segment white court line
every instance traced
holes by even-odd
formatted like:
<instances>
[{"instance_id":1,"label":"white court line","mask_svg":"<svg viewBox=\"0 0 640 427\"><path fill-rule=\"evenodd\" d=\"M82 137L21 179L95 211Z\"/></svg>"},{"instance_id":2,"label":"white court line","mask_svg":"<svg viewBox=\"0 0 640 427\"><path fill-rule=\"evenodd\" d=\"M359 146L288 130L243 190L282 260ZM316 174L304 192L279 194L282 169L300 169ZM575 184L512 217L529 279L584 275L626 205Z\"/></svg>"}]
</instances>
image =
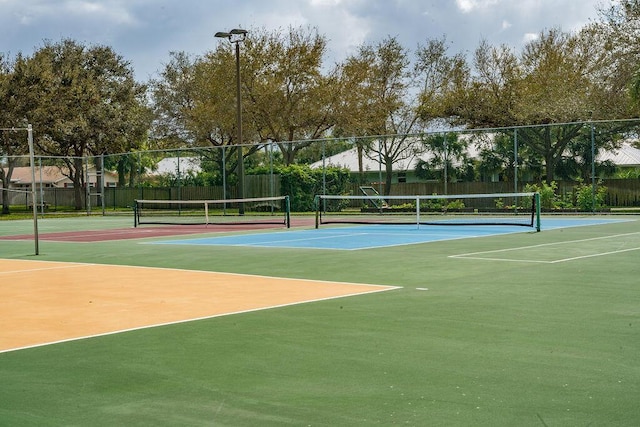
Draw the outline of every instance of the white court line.
<instances>
[{"instance_id":1,"label":"white court line","mask_svg":"<svg viewBox=\"0 0 640 427\"><path fill-rule=\"evenodd\" d=\"M473 260L492 261L515 262L529 263L548 264L556 262L557 261L544 261L540 260L520 259L498 258L478 257L459 255L451 255L447 257L449 258L468 259Z\"/></svg>"},{"instance_id":2,"label":"white court line","mask_svg":"<svg viewBox=\"0 0 640 427\"><path fill-rule=\"evenodd\" d=\"M624 250L613 251L560 259L548 261L539 260L523 259L492 258L477 256L473 255L478 255L505 252L509 252L526 249L529 249L568 244L608 239L640 234L640 232L633 232L614 235L583 239L559 242L555 242L542 244L486 251L482 251L463 254L449 255L448 258L460 258L480 260L505 261L514 262L542 263L551 264L594 257L609 255L613 254L640 250L640 247L623 249Z\"/></svg>"},{"instance_id":3,"label":"white court line","mask_svg":"<svg viewBox=\"0 0 640 427\"><path fill-rule=\"evenodd\" d=\"M633 251L640 250L640 246L635 248L629 248L627 249L600 253L569 258L562 259L549 262L549 263L553 264L563 262L576 260L594 257L603 256L621 253Z\"/></svg>"},{"instance_id":4,"label":"white court line","mask_svg":"<svg viewBox=\"0 0 640 427\"><path fill-rule=\"evenodd\" d=\"M88 266L97 265L95 264L70 264L68 265L56 266L37 268L28 268L24 269L12 270L0 271L0 274L9 274L37 272L41 271L54 270L74 268L84 267Z\"/></svg>"}]
</instances>

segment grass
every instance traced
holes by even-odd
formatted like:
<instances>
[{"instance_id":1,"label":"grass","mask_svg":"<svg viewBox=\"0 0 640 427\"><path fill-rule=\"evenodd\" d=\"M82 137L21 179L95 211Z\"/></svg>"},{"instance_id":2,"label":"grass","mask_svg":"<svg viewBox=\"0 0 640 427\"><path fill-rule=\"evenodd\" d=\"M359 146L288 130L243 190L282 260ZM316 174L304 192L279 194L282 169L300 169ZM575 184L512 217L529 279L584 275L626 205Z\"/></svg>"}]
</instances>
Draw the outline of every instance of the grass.
<instances>
[{"instance_id":1,"label":"grass","mask_svg":"<svg viewBox=\"0 0 640 427\"><path fill-rule=\"evenodd\" d=\"M635 425L640 424L640 315L637 282L640 271L637 250L555 264L458 259L447 255L639 232L640 222L633 222L348 252L228 247L174 247L126 241L76 244L43 242L37 259L156 266L395 285L404 287L398 290L180 324L0 354L0 425L214 425L219 426L346 425L411 425L536 426ZM131 225L126 218L43 219L40 230L85 229ZM33 259L33 242L0 242L0 258ZM0 236L30 230L29 220L0 223ZM639 240L605 241L602 252L640 246ZM580 252L580 246L563 245L563 250Z\"/></svg>"}]
</instances>

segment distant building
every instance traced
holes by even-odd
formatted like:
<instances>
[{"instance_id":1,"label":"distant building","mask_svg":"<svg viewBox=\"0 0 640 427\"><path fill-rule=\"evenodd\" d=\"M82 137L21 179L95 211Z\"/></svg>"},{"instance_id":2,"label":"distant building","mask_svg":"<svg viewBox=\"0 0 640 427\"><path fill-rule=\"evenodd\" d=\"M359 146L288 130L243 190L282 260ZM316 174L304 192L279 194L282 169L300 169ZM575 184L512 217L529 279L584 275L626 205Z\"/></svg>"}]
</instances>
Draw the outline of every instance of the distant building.
<instances>
[{"instance_id":1,"label":"distant building","mask_svg":"<svg viewBox=\"0 0 640 427\"><path fill-rule=\"evenodd\" d=\"M178 171L182 175L193 172L195 174L201 172L200 159L195 157L168 157L159 161L153 171L148 174L154 176L171 174L172 175L178 175Z\"/></svg>"},{"instance_id":2,"label":"distant building","mask_svg":"<svg viewBox=\"0 0 640 427\"><path fill-rule=\"evenodd\" d=\"M640 149L636 148L631 142L624 142L618 149L602 152L598 156L598 161L604 161L609 160L618 167L622 169L635 168L640 168ZM350 149L326 158L322 161L316 162L310 165L311 168L334 167L345 168L354 173L359 173L359 167L357 150L355 147ZM428 151L423 151L422 153L408 156L393 163L394 182L405 177L411 180L417 164L419 160L427 162L433 158L433 154ZM363 155L362 162L362 166L363 172L371 176L375 176L379 171L385 172L385 165L380 163L378 159L374 156ZM470 144L467 150L467 155L472 158L478 158L480 153L474 144ZM419 152L417 149L413 152Z\"/></svg>"},{"instance_id":3,"label":"distant building","mask_svg":"<svg viewBox=\"0 0 640 427\"><path fill-rule=\"evenodd\" d=\"M640 168L640 150L634 146L629 142L625 142L619 149L605 152L600 154L597 159L600 161L605 161L609 160L617 166L621 168Z\"/></svg>"},{"instance_id":4,"label":"distant building","mask_svg":"<svg viewBox=\"0 0 640 427\"><path fill-rule=\"evenodd\" d=\"M57 166L44 166L35 169L36 188L73 188L73 182L63 172L66 170ZM32 185L32 172L31 167L15 167L12 172L10 183L8 188L22 190L30 190ZM104 171L104 187L116 187L118 182L118 177L116 173L108 171ZM89 185L92 187L97 187L96 167L90 167L88 171Z\"/></svg>"}]
</instances>

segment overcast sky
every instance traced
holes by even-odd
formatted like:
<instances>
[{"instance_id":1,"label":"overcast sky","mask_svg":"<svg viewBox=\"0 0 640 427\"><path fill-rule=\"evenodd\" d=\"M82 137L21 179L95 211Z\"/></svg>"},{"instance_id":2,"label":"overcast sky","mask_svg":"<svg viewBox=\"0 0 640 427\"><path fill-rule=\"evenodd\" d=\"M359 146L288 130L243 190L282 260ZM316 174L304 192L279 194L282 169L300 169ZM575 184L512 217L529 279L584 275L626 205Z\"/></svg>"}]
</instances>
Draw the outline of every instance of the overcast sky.
<instances>
[{"instance_id":1,"label":"overcast sky","mask_svg":"<svg viewBox=\"0 0 640 427\"><path fill-rule=\"evenodd\" d=\"M327 61L331 63L341 61L363 43L376 43L389 36L395 36L407 48L412 50L427 39L445 36L451 44L450 53L473 51L483 37L493 46L504 43L517 49L525 42L543 30L557 27L567 31L573 31L598 18L597 7L610 5L612 0L235 0L0 0L0 52L14 56L19 52L30 55L47 40L54 42L69 38L85 44L107 44L130 62L139 81L148 81L168 62L170 51L184 51L194 55L203 55L221 41L213 37L214 32L235 28L276 30L302 26L314 27L329 39Z\"/></svg>"}]
</instances>

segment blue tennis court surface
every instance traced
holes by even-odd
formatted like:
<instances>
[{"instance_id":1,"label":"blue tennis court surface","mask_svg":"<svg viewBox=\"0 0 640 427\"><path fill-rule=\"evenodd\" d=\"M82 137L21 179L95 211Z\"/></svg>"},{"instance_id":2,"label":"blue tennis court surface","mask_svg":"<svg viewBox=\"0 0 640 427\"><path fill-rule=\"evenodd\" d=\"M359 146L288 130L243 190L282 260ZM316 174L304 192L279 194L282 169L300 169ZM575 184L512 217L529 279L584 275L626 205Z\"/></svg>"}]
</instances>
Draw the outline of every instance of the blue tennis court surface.
<instances>
[{"instance_id":1,"label":"blue tennis court surface","mask_svg":"<svg viewBox=\"0 0 640 427\"><path fill-rule=\"evenodd\" d=\"M235 246L292 248L346 250L356 250L415 244L447 240L480 237L514 233L533 232L534 228L513 226L439 226L393 225L357 225L359 226L326 227L318 229L294 230L266 233L260 233L200 238L157 241L150 244ZM542 220L542 230L580 226L597 225L625 221L625 220L590 218L584 219L551 218Z\"/></svg>"}]
</instances>

